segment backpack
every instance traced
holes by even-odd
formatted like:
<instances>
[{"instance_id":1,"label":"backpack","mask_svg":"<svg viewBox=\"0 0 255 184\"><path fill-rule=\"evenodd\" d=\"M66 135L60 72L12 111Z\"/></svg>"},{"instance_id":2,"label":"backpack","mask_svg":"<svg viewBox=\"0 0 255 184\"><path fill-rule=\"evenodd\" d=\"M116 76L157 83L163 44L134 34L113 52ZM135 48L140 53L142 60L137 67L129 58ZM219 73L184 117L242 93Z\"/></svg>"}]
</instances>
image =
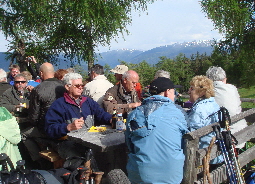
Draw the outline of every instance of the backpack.
<instances>
[{"instance_id":1,"label":"backpack","mask_svg":"<svg viewBox=\"0 0 255 184\"><path fill-rule=\"evenodd\" d=\"M91 160L91 167L95 167L92 169L98 170L94 159L91 151L88 151L86 158L82 157L74 157L68 158L64 164L64 168L48 170L49 171L43 170L29 170L25 169L25 161L21 160L16 163L17 167L15 168L9 157L4 153L0 153L0 166L2 166L0 173L0 183L3 184L15 183L16 184L72 184L76 184L83 183L84 179L83 175L87 168L83 166L87 160Z\"/></svg>"}]
</instances>

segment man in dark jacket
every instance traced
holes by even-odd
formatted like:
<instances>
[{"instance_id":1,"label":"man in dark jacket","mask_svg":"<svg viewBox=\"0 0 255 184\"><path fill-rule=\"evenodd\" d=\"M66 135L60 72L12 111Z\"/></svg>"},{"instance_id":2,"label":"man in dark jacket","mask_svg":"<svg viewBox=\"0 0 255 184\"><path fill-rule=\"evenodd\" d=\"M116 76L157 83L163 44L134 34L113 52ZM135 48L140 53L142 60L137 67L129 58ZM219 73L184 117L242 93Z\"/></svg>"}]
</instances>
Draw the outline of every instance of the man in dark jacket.
<instances>
[{"instance_id":1,"label":"man in dark jacket","mask_svg":"<svg viewBox=\"0 0 255 184\"><path fill-rule=\"evenodd\" d=\"M100 108L99 104L90 98L82 95L84 85L82 82L82 76L77 73L69 73L64 76L63 81L65 83L65 87L67 91L64 95L65 96L58 99L52 104L47 113L45 119L45 131L49 137L55 140L66 136L68 132L75 130L81 129L82 127L89 128L94 124L92 123L88 124L87 119L95 120L95 125L106 124L110 124L111 118L112 116L101 108ZM85 156L85 153L80 144L77 148L77 145L71 141L66 140L64 141L60 141L55 147L58 152L62 158L65 158L75 156Z\"/></svg>"},{"instance_id":2,"label":"man in dark jacket","mask_svg":"<svg viewBox=\"0 0 255 184\"><path fill-rule=\"evenodd\" d=\"M0 97L7 89L11 88L11 86L7 81L7 74L1 67L0 69Z\"/></svg>"},{"instance_id":3,"label":"man in dark jacket","mask_svg":"<svg viewBox=\"0 0 255 184\"><path fill-rule=\"evenodd\" d=\"M26 89L27 82L26 78L23 74L19 74L15 76L14 81L14 85L10 88L6 90L3 94L1 99L0 100L0 106L2 106L6 108L9 112L14 113L19 112L19 115L16 116L24 116L26 115L25 111L27 111L25 109L29 102L29 94L27 90ZM21 113L21 110L22 107L24 107L22 111Z\"/></svg>"},{"instance_id":4,"label":"man in dark jacket","mask_svg":"<svg viewBox=\"0 0 255 184\"><path fill-rule=\"evenodd\" d=\"M35 161L40 159L39 152L41 151L36 141L39 137L40 140L47 138L46 133L45 135L44 128L45 116L47 111L50 106L57 98L62 97L65 91L65 88L62 82L54 77L54 66L50 63L45 63L40 66L40 76L43 82L41 83L32 90L30 97L31 100L29 104L29 114L28 119L32 126L22 131L22 139L30 154L31 158Z\"/></svg>"},{"instance_id":5,"label":"man in dark jacket","mask_svg":"<svg viewBox=\"0 0 255 184\"><path fill-rule=\"evenodd\" d=\"M103 102L104 108L106 111L112 114L114 108L116 109L118 113L122 113L124 118L128 117L127 116L127 112L129 112L134 108L141 105L141 101L140 103L135 87L139 80L139 76L138 75L135 71L131 70L129 70L123 74L122 79L118 84L107 90L106 94L105 94Z\"/></svg>"}]
</instances>

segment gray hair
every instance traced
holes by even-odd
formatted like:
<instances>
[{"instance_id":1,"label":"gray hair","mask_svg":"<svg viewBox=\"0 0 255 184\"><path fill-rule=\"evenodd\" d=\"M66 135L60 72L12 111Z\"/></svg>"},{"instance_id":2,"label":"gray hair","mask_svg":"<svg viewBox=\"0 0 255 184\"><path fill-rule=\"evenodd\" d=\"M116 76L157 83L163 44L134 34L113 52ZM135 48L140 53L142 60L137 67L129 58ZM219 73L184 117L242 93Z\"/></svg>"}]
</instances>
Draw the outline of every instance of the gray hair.
<instances>
[{"instance_id":1,"label":"gray hair","mask_svg":"<svg viewBox=\"0 0 255 184\"><path fill-rule=\"evenodd\" d=\"M156 79L160 77L163 77L171 79L170 78L170 73L167 71L162 70L158 70L155 74L154 78Z\"/></svg>"},{"instance_id":2,"label":"gray hair","mask_svg":"<svg viewBox=\"0 0 255 184\"><path fill-rule=\"evenodd\" d=\"M24 78L27 82L27 78L24 74L20 73L21 74L17 74L14 78L14 80L18 78Z\"/></svg>"},{"instance_id":3,"label":"gray hair","mask_svg":"<svg viewBox=\"0 0 255 184\"><path fill-rule=\"evenodd\" d=\"M0 81L5 81L6 83L7 78L7 74L1 67L0 70Z\"/></svg>"},{"instance_id":4,"label":"gray hair","mask_svg":"<svg viewBox=\"0 0 255 184\"><path fill-rule=\"evenodd\" d=\"M64 75L63 80L64 84L67 85L71 84L72 82L72 80L78 79L82 79L82 76L80 74L76 73L68 73Z\"/></svg>"},{"instance_id":5,"label":"gray hair","mask_svg":"<svg viewBox=\"0 0 255 184\"><path fill-rule=\"evenodd\" d=\"M206 76L213 81L222 81L226 78L226 74L225 72L221 67L211 66L206 72Z\"/></svg>"}]
</instances>

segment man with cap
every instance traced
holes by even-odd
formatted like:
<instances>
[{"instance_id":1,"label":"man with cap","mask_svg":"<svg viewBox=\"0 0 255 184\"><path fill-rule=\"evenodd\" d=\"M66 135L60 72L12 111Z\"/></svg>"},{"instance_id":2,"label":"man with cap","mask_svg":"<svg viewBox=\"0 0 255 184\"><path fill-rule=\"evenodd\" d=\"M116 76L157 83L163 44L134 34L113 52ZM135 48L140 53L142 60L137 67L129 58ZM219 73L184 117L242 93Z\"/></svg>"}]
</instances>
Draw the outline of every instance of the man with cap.
<instances>
[{"instance_id":1,"label":"man with cap","mask_svg":"<svg viewBox=\"0 0 255 184\"><path fill-rule=\"evenodd\" d=\"M110 72L113 72L115 77L117 81L120 81L122 79L122 75L126 72L128 71L128 67L124 65L117 65L115 68L110 70Z\"/></svg>"},{"instance_id":2,"label":"man with cap","mask_svg":"<svg viewBox=\"0 0 255 184\"><path fill-rule=\"evenodd\" d=\"M128 67L124 65L118 65L113 69L109 71L113 72L116 80L117 82L118 80L117 84L119 84L119 83L122 78L123 74L127 71L128 71ZM141 102L142 97L141 99L142 91L142 87L140 83L138 82L137 81L135 89L137 93L139 99Z\"/></svg>"},{"instance_id":3,"label":"man with cap","mask_svg":"<svg viewBox=\"0 0 255 184\"><path fill-rule=\"evenodd\" d=\"M183 176L183 167L185 158L183 152L183 141L182 136L188 132L187 126L187 122L183 113L174 102L174 88L176 87L170 79L162 77L159 77L150 84L150 91L151 97L145 99L142 104L130 113L127 120L127 130L125 131L126 141L129 150L127 167L128 177L131 183L181 183Z\"/></svg>"},{"instance_id":4,"label":"man with cap","mask_svg":"<svg viewBox=\"0 0 255 184\"><path fill-rule=\"evenodd\" d=\"M139 76L138 75L135 71L131 70L129 70L123 74L121 81L117 84L111 88L106 91L103 101L103 105L105 110L111 114L113 114L113 109L116 109L117 113L122 113L124 120L127 116L127 113L131 111L134 108L140 105L141 105L141 103L136 92L135 87L139 80Z\"/></svg>"}]
</instances>

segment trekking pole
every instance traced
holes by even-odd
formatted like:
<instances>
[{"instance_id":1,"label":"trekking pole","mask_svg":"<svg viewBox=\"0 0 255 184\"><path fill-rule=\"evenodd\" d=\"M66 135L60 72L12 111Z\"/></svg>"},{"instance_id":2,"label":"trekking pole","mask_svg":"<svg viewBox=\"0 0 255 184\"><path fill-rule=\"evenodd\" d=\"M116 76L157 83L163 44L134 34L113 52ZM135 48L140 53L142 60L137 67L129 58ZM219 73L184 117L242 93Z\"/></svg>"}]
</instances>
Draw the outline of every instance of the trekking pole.
<instances>
[{"instance_id":1,"label":"trekking pole","mask_svg":"<svg viewBox=\"0 0 255 184\"><path fill-rule=\"evenodd\" d=\"M243 174L240 167L240 164L237 159L238 155L236 152L235 145L237 142L233 135L231 134L230 127L231 121L229 113L227 109L223 107L222 106L221 110L225 120L225 127L226 131L222 132L224 134L222 134L226 144L226 148L229 153L230 156L235 168L238 182L238 184L242 184L246 183L244 181ZM235 143L233 141L234 138Z\"/></svg>"},{"instance_id":2,"label":"trekking pole","mask_svg":"<svg viewBox=\"0 0 255 184\"><path fill-rule=\"evenodd\" d=\"M213 129L216 135L216 140L218 140L223 157L226 167L226 169L228 177L230 184L237 184L236 177L235 173L234 173L232 164L229 159L228 155L228 151L227 153L226 149L222 136L220 132L221 130L220 131L220 127L219 125L215 125L214 127L213 125Z\"/></svg>"}]
</instances>

